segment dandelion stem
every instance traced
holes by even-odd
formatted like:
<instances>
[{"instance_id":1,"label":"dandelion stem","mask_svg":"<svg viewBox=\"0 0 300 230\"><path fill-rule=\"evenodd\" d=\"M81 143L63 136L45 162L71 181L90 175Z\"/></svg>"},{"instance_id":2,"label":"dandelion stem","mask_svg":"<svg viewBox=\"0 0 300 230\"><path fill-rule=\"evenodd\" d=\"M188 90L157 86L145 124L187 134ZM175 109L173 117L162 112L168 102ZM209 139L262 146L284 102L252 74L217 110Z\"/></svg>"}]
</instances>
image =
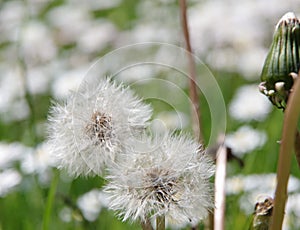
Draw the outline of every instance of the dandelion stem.
<instances>
[{"instance_id":1,"label":"dandelion stem","mask_svg":"<svg viewBox=\"0 0 300 230\"><path fill-rule=\"evenodd\" d=\"M186 0L179 0L181 19L182 26L184 35L185 44L187 52L188 60L188 66L190 77L189 86L189 90L190 98L192 102L191 112L192 120L192 124L194 135L197 139L198 136L199 142L203 142L203 135L201 131L201 117L200 106L196 84L196 66L191 45L188 25L187 12L187 7ZM206 225L206 229L213 229L213 223L214 215L213 213L209 213L209 218L208 216L209 223L207 227Z\"/></svg>"},{"instance_id":2,"label":"dandelion stem","mask_svg":"<svg viewBox=\"0 0 300 230\"><path fill-rule=\"evenodd\" d=\"M157 216L156 219L156 230L165 230L165 216L163 215L161 216Z\"/></svg>"},{"instance_id":3,"label":"dandelion stem","mask_svg":"<svg viewBox=\"0 0 300 230\"><path fill-rule=\"evenodd\" d=\"M59 178L59 174L56 170L55 173L53 177L50 189L48 194L46 206L44 213L43 220L43 230L48 230L49 228L50 219L55 196L56 192L56 190Z\"/></svg>"},{"instance_id":4,"label":"dandelion stem","mask_svg":"<svg viewBox=\"0 0 300 230\"><path fill-rule=\"evenodd\" d=\"M216 163L215 184L215 202L214 223L214 228L220 230L224 230L225 218L224 219L225 213L225 183L226 175L227 153L227 147L222 144L219 148L217 154Z\"/></svg>"},{"instance_id":5,"label":"dandelion stem","mask_svg":"<svg viewBox=\"0 0 300 230\"><path fill-rule=\"evenodd\" d=\"M196 66L190 41L189 29L188 28L187 12L186 0L181 0L179 1L180 7L181 19L186 47L188 59L188 66L190 77L189 86L189 90L190 98L192 102L192 106L191 110L192 114L192 122L193 130L195 137L199 137L199 139L200 143L203 139L201 131L201 127L200 123L201 119L201 115L199 106L199 102L197 89L196 84Z\"/></svg>"},{"instance_id":6,"label":"dandelion stem","mask_svg":"<svg viewBox=\"0 0 300 230\"><path fill-rule=\"evenodd\" d=\"M271 223L270 230L281 230L283 220L285 205L287 197L287 187L289 176L293 149L295 141L295 136L297 129L297 124L300 112L300 81L296 80L294 84L293 89L288 101L284 116L284 121L283 125L282 138L280 147L279 160L277 170L277 185L275 194L275 198L274 211Z\"/></svg>"},{"instance_id":7,"label":"dandelion stem","mask_svg":"<svg viewBox=\"0 0 300 230\"><path fill-rule=\"evenodd\" d=\"M143 230L153 230L153 228L150 221L149 222L149 218L148 220L147 218L145 222L141 222L141 226Z\"/></svg>"}]
</instances>

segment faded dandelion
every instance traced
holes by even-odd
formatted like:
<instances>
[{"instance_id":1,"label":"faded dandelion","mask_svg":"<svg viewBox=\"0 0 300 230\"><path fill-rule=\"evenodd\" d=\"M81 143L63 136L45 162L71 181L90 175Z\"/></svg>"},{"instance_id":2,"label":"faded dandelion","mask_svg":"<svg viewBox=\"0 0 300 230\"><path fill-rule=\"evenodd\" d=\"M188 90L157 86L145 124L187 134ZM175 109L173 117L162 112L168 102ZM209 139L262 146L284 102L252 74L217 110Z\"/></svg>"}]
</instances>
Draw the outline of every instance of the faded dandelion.
<instances>
[{"instance_id":1,"label":"faded dandelion","mask_svg":"<svg viewBox=\"0 0 300 230\"><path fill-rule=\"evenodd\" d=\"M109 207L113 210L118 212L120 216L124 221L128 219L135 221L135 220L144 221L148 218L154 218L160 216L165 216L169 223L184 224L189 223L194 224L205 218L208 213L213 207L213 193L209 179L214 174L214 167L211 160L204 153L196 142L184 136L172 136L168 133L164 138L160 138L161 142L154 144L153 139L143 144L143 148L148 150L142 153L136 152L136 154L127 154L123 164L110 168L109 183L104 190L109 193L110 202Z\"/></svg>"},{"instance_id":2,"label":"faded dandelion","mask_svg":"<svg viewBox=\"0 0 300 230\"><path fill-rule=\"evenodd\" d=\"M52 148L50 153L56 162L58 167L67 169L68 173L75 176L84 175L102 175L107 164L116 160L117 154L126 146L128 141L143 130L152 113L150 106L145 104L138 98L134 95L130 89L112 82L108 79L102 80L99 83L92 86L84 83L83 86L78 92L74 93L62 104L55 103L50 110L49 123L49 141Z\"/></svg>"}]
</instances>

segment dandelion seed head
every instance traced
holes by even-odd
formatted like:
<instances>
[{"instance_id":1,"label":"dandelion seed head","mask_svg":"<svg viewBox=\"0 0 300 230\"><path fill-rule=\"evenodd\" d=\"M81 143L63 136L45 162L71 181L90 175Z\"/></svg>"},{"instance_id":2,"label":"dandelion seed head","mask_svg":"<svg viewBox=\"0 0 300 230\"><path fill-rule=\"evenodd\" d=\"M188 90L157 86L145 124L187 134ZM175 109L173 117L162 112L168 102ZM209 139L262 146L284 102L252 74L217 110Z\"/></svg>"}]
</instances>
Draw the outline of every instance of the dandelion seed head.
<instances>
[{"instance_id":1,"label":"dandelion seed head","mask_svg":"<svg viewBox=\"0 0 300 230\"><path fill-rule=\"evenodd\" d=\"M113 210L117 211L120 217L124 220L138 220L145 221L146 218L165 215L168 221L180 224L187 223L196 223L206 216L209 210L213 208L213 194L209 179L214 174L214 168L211 161L200 149L198 144L194 141L184 136L173 136L168 133L163 137L161 142L152 143L153 139L148 142L152 142L144 145L145 147L151 146L150 150L132 154L127 154L123 164L118 166L110 167L109 183L104 190L109 194L110 202L109 207Z\"/></svg>"},{"instance_id":2,"label":"dandelion seed head","mask_svg":"<svg viewBox=\"0 0 300 230\"><path fill-rule=\"evenodd\" d=\"M152 112L150 106L145 104L133 94L131 90L121 85L117 85L108 79L102 80L92 84L83 83L78 91L71 93L70 97L62 104L55 103L50 111L49 122L49 140L52 147L51 156L56 159L57 167L67 169L68 173L75 176L84 175L103 175L107 164L115 162L124 147L133 143L128 140L132 139L145 129L147 121L150 119Z\"/></svg>"}]
</instances>

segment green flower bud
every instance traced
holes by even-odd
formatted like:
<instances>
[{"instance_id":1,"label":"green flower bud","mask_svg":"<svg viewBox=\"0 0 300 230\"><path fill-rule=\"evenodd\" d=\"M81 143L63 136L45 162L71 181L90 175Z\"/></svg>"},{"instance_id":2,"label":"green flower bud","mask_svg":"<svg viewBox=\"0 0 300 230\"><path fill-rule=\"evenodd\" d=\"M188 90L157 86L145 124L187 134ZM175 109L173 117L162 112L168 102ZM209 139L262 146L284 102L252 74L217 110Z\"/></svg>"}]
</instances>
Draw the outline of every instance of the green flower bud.
<instances>
[{"instance_id":1,"label":"green flower bud","mask_svg":"<svg viewBox=\"0 0 300 230\"><path fill-rule=\"evenodd\" d=\"M255 208L253 219L251 225L249 229L252 230L268 230L269 228L270 223L273 209L274 203L273 199L271 197L267 197L262 201L260 201L256 203Z\"/></svg>"},{"instance_id":2,"label":"green flower bud","mask_svg":"<svg viewBox=\"0 0 300 230\"><path fill-rule=\"evenodd\" d=\"M273 37L273 41L263 67L261 78L262 84L261 82L260 87L261 92L268 96L272 103L279 108L285 108L288 97L293 84L294 80L293 76L298 73L300 64L300 22L293 13L289 12L282 17L276 26L275 32Z\"/></svg>"}]
</instances>

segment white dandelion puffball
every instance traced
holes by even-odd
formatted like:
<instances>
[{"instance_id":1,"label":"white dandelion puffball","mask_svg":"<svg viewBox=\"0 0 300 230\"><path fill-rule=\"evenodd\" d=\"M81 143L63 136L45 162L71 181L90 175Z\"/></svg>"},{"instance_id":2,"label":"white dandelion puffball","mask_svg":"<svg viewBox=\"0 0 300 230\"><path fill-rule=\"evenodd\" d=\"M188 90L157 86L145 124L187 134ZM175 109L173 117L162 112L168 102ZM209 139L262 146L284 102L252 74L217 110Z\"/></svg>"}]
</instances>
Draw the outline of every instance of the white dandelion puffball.
<instances>
[{"instance_id":1,"label":"white dandelion puffball","mask_svg":"<svg viewBox=\"0 0 300 230\"><path fill-rule=\"evenodd\" d=\"M135 96L131 90L121 85L117 85L108 79L101 79L98 84L91 86L84 83L83 87L78 93L73 93L63 105L58 104L54 104L50 111L48 132L51 149L51 154L59 168L65 168L69 174L74 176L85 175L103 175L105 167L109 162L113 162L120 151L134 135L144 129L152 114L152 109Z\"/></svg>"},{"instance_id":2,"label":"white dandelion puffball","mask_svg":"<svg viewBox=\"0 0 300 230\"><path fill-rule=\"evenodd\" d=\"M109 195L109 208L117 212L124 221L128 219L133 221L137 220L144 221L148 218L160 216L166 216L168 223L185 224L189 223L193 224L197 223L207 215L209 210L213 209L213 191L209 179L214 173L214 166L210 158L201 150L201 146L194 141L184 136L172 136L167 133L154 149L152 140L148 140L149 144L144 144L144 148L149 148L148 152L124 155L127 157L123 164L109 169L110 173L108 177L109 182L104 189Z\"/></svg>"}]
</instances>

